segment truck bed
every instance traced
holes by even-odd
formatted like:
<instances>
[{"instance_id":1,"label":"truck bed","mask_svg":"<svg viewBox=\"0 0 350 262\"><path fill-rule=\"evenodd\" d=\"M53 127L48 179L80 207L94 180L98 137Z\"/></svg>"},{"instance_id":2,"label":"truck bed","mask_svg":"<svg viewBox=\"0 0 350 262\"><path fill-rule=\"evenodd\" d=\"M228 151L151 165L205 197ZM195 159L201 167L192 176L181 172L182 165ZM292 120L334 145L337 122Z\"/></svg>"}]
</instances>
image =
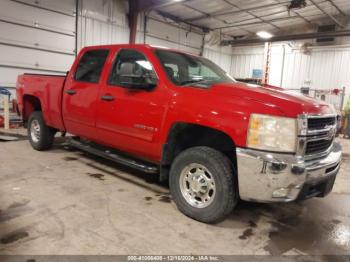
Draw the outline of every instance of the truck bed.
<instances>
[{"instance_id":1,"label":"truck bed","mask_svg":"<svg viewBox=\"0 0 350 262\"><path fill-rule=\"evenodd\" d=\"M45 121L48 126L55 128L59 130L65 130L63 121L62 116L62 96L66 75L54 75L32 74L23 74L18 77L17 89L18 105L22 116L28 117L25 112L30 112L28 107L32 105L31 104L23 102L24 98L32 96L34 100L39 98Z\"/></svg>"}]
</instances>

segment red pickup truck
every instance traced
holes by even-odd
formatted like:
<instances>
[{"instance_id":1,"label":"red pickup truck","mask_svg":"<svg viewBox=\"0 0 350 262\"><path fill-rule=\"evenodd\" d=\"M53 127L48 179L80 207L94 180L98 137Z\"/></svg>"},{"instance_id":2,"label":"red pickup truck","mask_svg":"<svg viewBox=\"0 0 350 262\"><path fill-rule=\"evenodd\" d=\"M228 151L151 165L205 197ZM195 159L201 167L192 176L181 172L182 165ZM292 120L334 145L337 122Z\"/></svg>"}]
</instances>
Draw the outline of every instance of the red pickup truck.
<instances>
[{"instance_id":1,"label":"red pickup truck","mask_svg":"<svg viewBox=\"0 0 350 262\"><path fill-rule=\"evenodd\" d=\"M341 148L334 140L336 129L336 112L332 106L284 89L270 86L265 87L238 82L209 60L179 51L146 45L108 45L83 48L66 76L59 76L26 74L18 76L17 87L18 109L24 121L32 147L37 150L48 150L51 146L56 132L68 132L75 135L71 142L75 147L146 172L159 175L160 180L168 180L172 196L179 210L188 216L203 222L212 223L219 221L231 212L239 199L261 202L286 202L314 197L323 197L331 191L341 160Z\"/></svg>"}]
</instances>

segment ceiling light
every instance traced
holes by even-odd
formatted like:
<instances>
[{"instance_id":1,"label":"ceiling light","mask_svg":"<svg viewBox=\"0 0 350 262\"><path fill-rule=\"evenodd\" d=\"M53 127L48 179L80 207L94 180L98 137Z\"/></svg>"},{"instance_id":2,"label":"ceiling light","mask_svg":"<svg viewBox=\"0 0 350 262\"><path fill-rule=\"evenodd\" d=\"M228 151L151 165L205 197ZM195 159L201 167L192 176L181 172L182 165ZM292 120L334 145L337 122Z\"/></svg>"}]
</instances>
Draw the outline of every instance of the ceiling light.
<instances>
[{"instance_id":1,"label":"ceiling light","mask_svg":"<svg viewBox=\"0 0 350 262\"><path fill-rule=\"evenodd\" d=\"M274 36L270 33L265 31L260 31L256 33L259 37L264 39L268 39Z\"/></svg>"}]
</instances>

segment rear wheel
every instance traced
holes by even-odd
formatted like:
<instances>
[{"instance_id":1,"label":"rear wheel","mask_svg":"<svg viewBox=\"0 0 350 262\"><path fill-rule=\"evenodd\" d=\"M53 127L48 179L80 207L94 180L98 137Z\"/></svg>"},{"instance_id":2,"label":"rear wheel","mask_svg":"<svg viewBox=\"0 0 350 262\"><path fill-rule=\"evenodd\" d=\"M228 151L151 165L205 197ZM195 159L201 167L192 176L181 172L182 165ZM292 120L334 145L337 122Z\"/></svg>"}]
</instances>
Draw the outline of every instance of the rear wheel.
<instances>
[{"instance_id":1,"label":"rear wheel","mask_svg":"<svg viewBox=\"0 0 350 262\"><path fill-rule=\"evenodd\" d=\"M199 221L207 223L215 223L220 221L226 217L234 208L238 199L238 192L235 177L235 172L231 161L223 153L208 147L194 147L184 151L177 156L172 165L170 172L170 179L169 179L171 194L179 210L188 216Z\"/></svg>"},{"instance_id":2,"label":"rear wheel","mask_svg":"<svg viewBox=\"0 0 350 262\"><path fill-rule=\"evenodd\" d=\"M50 149L52 145L54 140L55 130L51 128L46 125L41 111L34 111L30 116L28 122L28 128L27 128L29 140L32 147L36 150L41 151Z\"/></svg>"}]
</instances>

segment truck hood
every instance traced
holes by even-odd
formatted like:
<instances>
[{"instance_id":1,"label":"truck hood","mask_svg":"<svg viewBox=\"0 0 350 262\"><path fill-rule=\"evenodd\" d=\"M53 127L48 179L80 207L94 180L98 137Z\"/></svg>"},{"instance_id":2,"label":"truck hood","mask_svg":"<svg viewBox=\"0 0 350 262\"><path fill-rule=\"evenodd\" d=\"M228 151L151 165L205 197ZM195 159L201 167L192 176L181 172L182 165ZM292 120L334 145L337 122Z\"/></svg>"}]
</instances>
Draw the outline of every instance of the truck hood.
<instances>
[{"instance_id":1,"label":"truck hood","mask_svg":"<svg viewBox=\"0 0 350 262\"><path fill-rule=\"evenodd\" d=\"M257 85L238 82L236 83L223 83L212 85L212 92L221 94L226 97L233 96L237 96L244 99L251 100L261 103L267 106L278 108L286 117L296 117L300 114L336 114L336 111L332 105L312 98L297 92L277 87L269 86L265 87Z\"/></svg>"}]
</instances>

